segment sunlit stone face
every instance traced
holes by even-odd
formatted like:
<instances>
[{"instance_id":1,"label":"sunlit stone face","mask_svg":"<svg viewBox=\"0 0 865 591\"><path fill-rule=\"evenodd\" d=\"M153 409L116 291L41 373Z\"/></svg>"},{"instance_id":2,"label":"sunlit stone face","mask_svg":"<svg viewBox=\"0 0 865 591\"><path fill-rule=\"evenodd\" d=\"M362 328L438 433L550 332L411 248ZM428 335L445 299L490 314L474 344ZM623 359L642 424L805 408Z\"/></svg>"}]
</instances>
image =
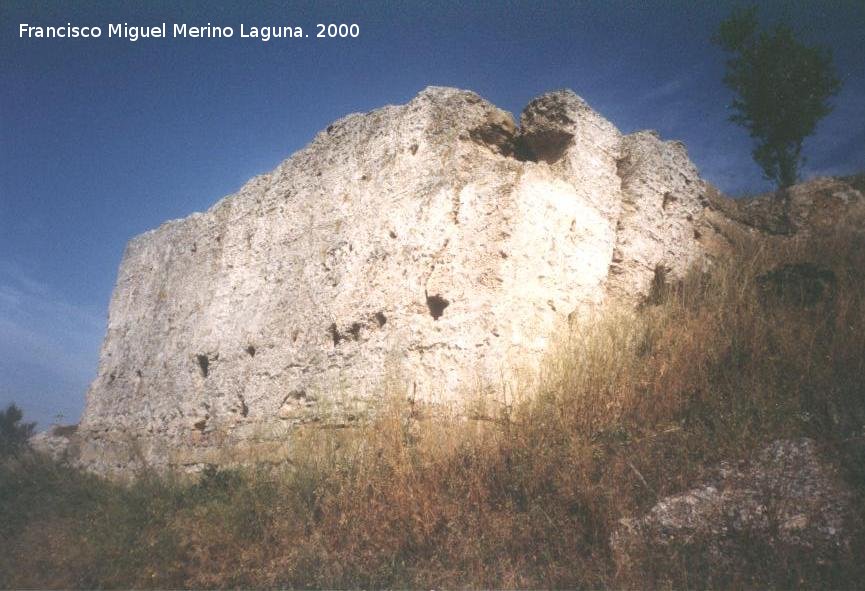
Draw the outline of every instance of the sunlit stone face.
<instances>
[{"instance_id":1,"label":"sunlit stone face","mask_svg":"<svg viewBox=\"0 0 865 591\"><path fill-rule=\"evenodd\" d=\"M456 404L482 390L489 397L532 383L552 338L585 313L616 296L634 302L646 291L658 264L678 273L700 255L692 227L699 217L704 186L681 148L645 133L626 137L573 93L561 91L539 97L526 106L518 129L512 117L471 92L430 87L408 103L338 120L273 172L256 178L206 212L168 223L129 242L120 270L98 374L90 390L81 429L81 461L100 472L124 471L141 458L153 466L196 470L206 463L242 462L252 447L279 457L287 431L305 422L344 421L375 406L386 386L420 401Z\"/></svg>"}]
</instances>

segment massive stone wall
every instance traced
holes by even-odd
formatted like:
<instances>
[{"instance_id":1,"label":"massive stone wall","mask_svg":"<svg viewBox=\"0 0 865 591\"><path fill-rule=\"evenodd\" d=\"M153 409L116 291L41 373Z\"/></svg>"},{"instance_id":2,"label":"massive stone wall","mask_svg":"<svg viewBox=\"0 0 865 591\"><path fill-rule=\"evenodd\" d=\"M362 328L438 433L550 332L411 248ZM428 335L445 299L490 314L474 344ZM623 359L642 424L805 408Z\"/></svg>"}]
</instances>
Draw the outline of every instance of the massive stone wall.
<instances>
[{"instance_id":1,"label":"massive stone wall","mask_svg":"<svg viewBox=\"0 0 865 591\"><path fill-rule=\"evenodd\" d=\"M530 384L551 337L585 311L613 297L636 302L646 293L658 268L676 276L703 256L700 238L711 190L699 177L681 145L645 132L625 136L572 92L559 91L534 99L523 112L518 129L512 117L471 92L431 86L407 104L349 116L334 123L273 172L255 178L205 212L167 223L130 241L121 264L99 366L75 440L76 460L96 471L118 473L143 465L196 470L207 464L277 459L287 452L284 434L304 421L346 422L380 398L386 387L427 402L452 403L481 390L495 397L518 384Z\"/></svg>"}]
</instances>

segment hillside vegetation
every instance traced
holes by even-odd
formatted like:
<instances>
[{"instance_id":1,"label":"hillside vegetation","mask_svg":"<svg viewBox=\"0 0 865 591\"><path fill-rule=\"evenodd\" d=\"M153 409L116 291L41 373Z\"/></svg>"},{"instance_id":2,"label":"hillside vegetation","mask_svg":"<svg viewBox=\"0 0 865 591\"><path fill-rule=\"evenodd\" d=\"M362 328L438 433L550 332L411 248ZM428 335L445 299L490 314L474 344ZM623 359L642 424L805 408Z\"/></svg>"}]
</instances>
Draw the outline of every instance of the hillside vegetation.
<instances>
[{"instance_id":1,"label":"hillside vegetation","mask_svg":"<svg viewBox=\"0 0 865 591\"><path fill-rule=\"evenodd\" d=\"M445 418L393 395L382 412L352 429L299 429L294 435L295 459L282 467L231 471L209 470L195 483L145 473L131 486L115 484L28 454L0 467L0 587L78 588L265 587L555 588L694 587L853 587L865 579L862 535L830 565L804 554L760 547L736 573L716 566L696 548L680 554L677 569L656 569L651 556L639 557L638 575L618 572L608 543L621 518L643 514L661 498L690 488L717 461L749 457L759 446L779 438L810 437L837 465L856 497L858 514L865 514L865 239L845 236L812 241L784 259L817 263L834 273L833 289L813 295L792 284L767 285L765 272L776 266L770 254L744 244L732 259L704 273L693 272L680 286L658 281L648 302L637 310L611 308L574 328L552 352L540 387L505 406L474 399L462 417Z\"/></svg>"}]
</instances>

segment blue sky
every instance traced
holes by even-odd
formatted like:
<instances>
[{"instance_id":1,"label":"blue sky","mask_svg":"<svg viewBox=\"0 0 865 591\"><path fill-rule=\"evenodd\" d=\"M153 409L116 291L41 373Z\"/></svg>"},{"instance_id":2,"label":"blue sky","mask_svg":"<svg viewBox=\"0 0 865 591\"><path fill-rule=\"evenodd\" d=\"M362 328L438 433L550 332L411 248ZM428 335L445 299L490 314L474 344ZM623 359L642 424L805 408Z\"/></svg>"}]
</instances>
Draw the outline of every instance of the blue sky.
<instances>
[{"instance_id":1,"label":"blue sky","mask_svg":"<svg viewBox=\"0 0 865 591\"><path fill-rule=\"evenodd\" d=\"M333 120L348 113L406 101L428 84L469 88L516 115L531 98L547 90L570 87L625 132L655 128L666 138L683 140L704 177L732 195L768 189L751 157L747 133L727 121L730 93L722 86L724 55L708 42L712 32L734 4L677 2L245 2L229 8L229 2L25 2L3 0L0 11L0 406L14 400L31 419L47 425L60 413L66 423L78 420L88 382L94 377L110 294L126 241L168 219L204 210L252 176L272 169ZM759 16L767 22L785 18L809 42L831 46L845 88L834 101L835 110L806 143L806 175L849 173L865 169L865 3L851 1L763 3ZM37 25L90 25L175 23L227 25L300 25L313 34L315 23L358 23L360 38L283 40L219 39L149 39L133 43L120 39L19 39L18 28L21 22Z\"/></svg>"}]
</instances>

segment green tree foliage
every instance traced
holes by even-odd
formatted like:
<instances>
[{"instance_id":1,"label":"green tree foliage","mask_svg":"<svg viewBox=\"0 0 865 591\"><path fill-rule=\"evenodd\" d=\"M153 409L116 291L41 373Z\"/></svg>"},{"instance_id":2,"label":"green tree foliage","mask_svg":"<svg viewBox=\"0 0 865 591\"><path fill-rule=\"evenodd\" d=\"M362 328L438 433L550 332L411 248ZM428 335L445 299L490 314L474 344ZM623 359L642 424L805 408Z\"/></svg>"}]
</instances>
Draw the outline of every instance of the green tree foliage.
<instances>
[{"instance_id":1,"label":"green tree foliage","mask_svg":"<svg viewBox=\"0 0 865 591\"><path fill-rule=\"evenodd\" d=\"M5 410L0 411L0 459L16 455L28 444L28 440L33 433L36 423L19 423L23 417L22 411L14 404L10 404Z\"/></svg>"},{"instance_id":2,"label":"green tree foliage","mask_svg":"<svg viewBox=\"0 0 865 591\"><path fill-rule=\"evenodd\" d=\"M832 110L827 100L840 90L841 82L835 75L830 51L826 48L806 45L798 41L789 27L780 24L770 31L759 31L755 7L735 12L721 23L713 41L731 55L723 82L737 94L731 105L734 112L730 119L746 128L756 143L753 156L767 178L776 182L781 189L798 181L799 168L804 161L801 153L804 138L812 134L818 122Z\"/></svg>"}]
</instances>

